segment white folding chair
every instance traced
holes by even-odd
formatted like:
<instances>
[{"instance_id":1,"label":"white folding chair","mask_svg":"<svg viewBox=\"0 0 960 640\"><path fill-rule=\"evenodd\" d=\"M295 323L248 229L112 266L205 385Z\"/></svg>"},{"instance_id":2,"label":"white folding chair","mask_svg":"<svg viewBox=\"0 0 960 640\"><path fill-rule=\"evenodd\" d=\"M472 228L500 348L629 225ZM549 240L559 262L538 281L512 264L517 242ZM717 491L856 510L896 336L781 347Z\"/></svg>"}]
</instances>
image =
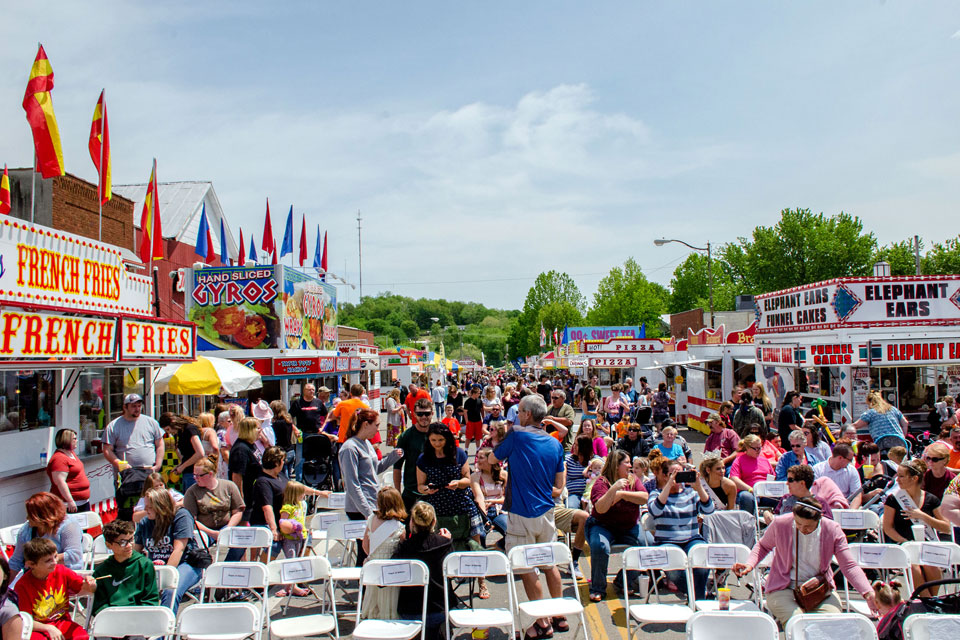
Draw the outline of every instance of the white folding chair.
<instances>
[{"instance_id":1,"label":"white folding chair","mask_svg":"<svg viewBox=\"0 0 960 640\"><path fill-rule=\"evenodd\" d=\"M180 640L243 640L250 637L260 638L262 630L262 618L260 608L250 603L199 603L184 608L180 611L176 634Z\"/></svg>"},{"instance_id":2,"label":"white folding chair","mask_svg":"<svg viewBox=\"0 0 960 640\"><path fill-rule=\"evenodd\" d=\"M91 637L99 637L122 638L126 636L144 636L148 638L172 636L176 627L176 617L170 608L159 606L112 606L102 609L93 619L90 630Z\"/></svg>"},{"instance_id":3,"label":"white folding chair","mask_svg":"<svg viewBox=\"0 0 960 640\"><path fill-rule=\"evenodd\" d=\"M76 521L84 532L96 528L102 528L103 524L102 520L99 514L93 511L85 511L66 515L68 519Z\"/></svg>"},{"instance_id":4,"label":"white folding chair","mask_svg":"<svg viewBox=\"0 0 960 640\"><path fill-rule=\"evenodd\" d=\"M903 628L905 640L931 640L954 639L960 637L960 615L944 614L914 614L904 620Z\"/></svg>"},{"instance_id":5,"label":"white folding chair","mask_svg":"<svg viewBox=\"0 0 960 640\"><path fill-rule=\"evenodd\" d=\"M107 548L103 535L98 535L94 540L92 556L93 566L98 565L114 554Z\"/></svg>"},{"instance_id":6,"label":"white folding chair","mask_svg":"<svg viewBox=\"0 0 960 640\"><path fill-rule=\"evenodd\" d=\"M21 524L12 525L0 528L0 544L4 547L16 545L18 535L20 531L26 523L19 523Z\"/></svg>"},{"instance_id":7,"label":"white folding chair","mask_svg":"<svg viewBox=\"0 0 960 640\"><path fill-rule=\"evenodd\" d=\"M268 591L269 587L267 565L257 562L223 562L211 564L205 571L201 583L201 592L200 603L204 603L208 596L212 599L213 594L218 590L241 590L252 593L259 601L259 615L266 625L270 625L270 608L268 604Z\"/></svg>"},{"instance_id":8,"label":"white folding chair","mask_svg":"<svg viewBox=\"0 0 960 640\"><path fill-rule=\"evenodd\" d=\"M349 518L344 511L321 511L310 516L307 522L307 526L309 533L305 549L312 553L316 553L318 546L326 540L327 535L327 531L331 524L341 521L348 521Z\"/></svg>"},{"instance_id":9,"label":"white folding chair","mask_svg":"<svg viewBox=\"0 0 960 640\"><path fill-rule=\"evenodd\" d=\"M318 510L345 510L345 500L346 494L343 492L332 492L328 497L318 496L315 499L315 508Z\"/></svg>"},{"instance_id":10,"label":"white folding chair","mask_svg":"<svg viewBox=\"0 0 960 640\"><path fill-rule=\"evenodd\" d=\"M760 501L761 498L766 498L778 500L788 493L787 481L761 481L754 484L753 491L756 502L754 513L757 531L762 531L765 527L761 512Z\"/></svg>"},{"instance_id":11,"label":"white folding chair","mask_svg":"<svg viewBox=\"0 0 960 640\"><path fill-rule=\"evenodd\" d=\"M361 576L361 567L344 566L350 555L349 551L357 538L362 539L366 530L366 521L339 520L330 523L325 533L323 557L329 558L330 547L332 543L340 543L343 549L337 566L333 567L331 571L331 595L335 595L335 589L339 583L355 583L359 584Z\"/></svg>"},{"instance_id":12,"label":"white folding chair","mask_svg":"<svg viewBox=\"0 0 960 640\"><path fill-rule=\"evenodd\" d=\"M268 563L272 558L273 535L268 528L262 527L239 526L237 527L225 527L219 532L217 542L217 549L224 549L240 548L248 550L253 549L266 549Z\"/></svg>"},{"instance_id":13,"label":"white folding chair","mask_svg":"<svg viewBox=\"0 0 960 640\"><path fill-rule=\"evenodd\" d=\"M274 560L268 566L269 585L305 584L310 585L321 583L325 596L328 589L333 590L330 581L331 568L328 559L316 556ZM331 615L325 613L277 619L270 622L270 632L273 637L284 639L299 637L309 637L329 635L338 640L340 636L335 599L331 598L333 602ZM288 605L293 596L292 589L281 611L281 615L285 614Z\"/></svg>"},{"instance_id":14,"label":"white folding chair","mask_svg":"<svg viewBox=\"0 0 960 640\"><path fill-rule=\"evenodd\" d=\"M785 640L801 640L827 638L834 638L846 640L877 640L878 636L875 623L865 616L857 614L843 613L834 614L801 614L791 617L785 626Z\"/></svg>"},{"instance_id":15,"label":"white folding chair","mask_svg":"<svg viewBox=\"0 0 960 640\"><path fill-rule=\"evenodd\" d=\"M93 571L94 567L94 561L95 541L91 534L84 532L81 537L82 564L82 568L86 570Z\"/></svg>"},{"instance_id":16,"label":"white folding chair","mask_svg":"<svg viewBox=\"0 0 960 640\"><path fill-rule=\"evenodd\" d=\"M20 611L19 615L22 621L22 625L21 640L31 640L34 625L34 621L32 615L26 612Z\"/></svg>"},{"instance_id":17,"label":"white folding chair","mask_svg":"<svg viewBox=\"0 0 960 640\"><path fill-rule=\"evenodd\" d=\"M477 552L458 552L447 555L443 563L444 602L445 606L447 638L452 638L451 627L458 628L470 627L487 629L496 627L509 628L508 638L514 638L516 634L512 588L508 588L508 608L450 609L449 598L451 587L451 578L463 578L468 579L493 576L505 576L509 585L513 580L507 556L497 551L479 551Z\"/></svg>"},{"instance_id":18,"label":"white folding chair","mask_svg":"<svg viewBox=\"0 0 960 640\"><path fill-rule=\"evenodd\" d=\"M693 613L693 588L688 569L688 559L686 553L678 547L666 545L655 547L632 547L623 552L623 574L624 584L628 584L627 579L627 571L648 571L657 603L630 604L629 589L624 592L628 637L633 638L634 634L640 631L643 624L650 623L685 623ZM682 570L685 577L687 600L686 604L663 604L660 599L660 594L653 576L655 571L669 571ZM635 630L631 624L637 622Z\"/></svg>"},{"instance_id":19,"label":"white folding chair","mask_svg":"<svg viewBox=\"0 0 960 640\"><path fill-rule=\"evenodd\" d=\"M903 574L906 590L909 595L913 590L911 564L905 549L900 545L878 543L870 544L857 543L848 545L855 561L862 569L873 569L884 570L884 572L895 571ZM845 579L844 592L845 591L846 611L852 610L863 615L869 616L871 612L865 600L850 600L849 581Z\"/></svg>"},{"instance_id":20,"label":"white folding chair","mask_svg":"<svg viewBox=\"0 0 960 640\"><path fill-rule=\"evenodd\" d=\"M373 594L371 589L361 589L361 595L358 599L356 615L357 623L352 634L353 640L409 640L419 635L421 640L425 640L429 574L429 569L423 562L416 560L368 560L361 569L361 586L397 587L423 587L423 600L421 620L392 620L362 619L363 594Z\"/></svg>"},{"instance_id":21,"label":"white folding chair","mask_svg":"<svg viewBox=\"0 0 960 640\"><path fill-rule=\"evenodd\" d=\"M834 521L838 523L844 531L859 532L874 531L878 535L878 539L883 543L884 538L881 518L876 512L863 509L834 509L832 512Z\"/></svg>"},{"instance_id":22,"label":"white folding chair","mask_svg":"<svg viewBox=\"0 0 960 640\"><path fill-rule=\"evenodd\" d=\"M960 560L960 545L953 542L939 541L908 541L901 545L906 551L911 564L933 566L941 569L951 575L956 575Z\"/></svg>"},{"instance_id":23,"label":"white folding chair","mask_svg":"<svg viewBox=\"0 0 960 640\"><path fill-rule=\"evenodd\" d=\"M564 544L557 542L539 544L521 545L513 547L508 554L511 570L556 566L567 566L574 597L547 598L533 601L520 602L517 596L515 580L511 581L510 587L514 590L514 598L520 618L521 626L525 628L524 617L534 620L545 617L577 616L584 633L585 640L589 640L584 611L580 598L570 549Z\"/></svg>"},{"instance_id":24,"label":"white folding chair","mask_svg":"<svg viewBox=\"0 0 960 640\"><path fill-rule=\"evenodd\" d=\"M179 585L179 572L176 567L163 565L155 567L155 571L158 590L161 594L165 590L176 590ZM173 602L171 599L171 610Z\"/></svg>"},{"instance_id":25,"label":"white folding chair","mask_svg":"<svg viewBox=\"0 0 960 640\"><path fill-rule=\"evenodd\" d=\"M767 614L757 611L700 611L693 614L686 624L686 640L778 640L779 634L777 624L773 618Z\"/></svg>"},{"instance_id":26,"label":"white folding chair","mask_svg":"<svg viewBox=\"0 0 960 640\"><path fill-rule=\"evenodd\" d=\"M744 545L738 544L698 544L691 548L688 554L688 566L691 571L695 569L709 569L713 575L715 586L719 587L715 570L720 569L728 570L738 563L746 564L750 554L750 549ZM731 600L729 604L729 611L744 611L759 612L760 608L756 603L750 600ZM719 604L717 600L695 600L694 605L696 611L718 611ZM761 601L762 595L756 571L753 571L754 595Z\"/></svg>"}]
</instances>

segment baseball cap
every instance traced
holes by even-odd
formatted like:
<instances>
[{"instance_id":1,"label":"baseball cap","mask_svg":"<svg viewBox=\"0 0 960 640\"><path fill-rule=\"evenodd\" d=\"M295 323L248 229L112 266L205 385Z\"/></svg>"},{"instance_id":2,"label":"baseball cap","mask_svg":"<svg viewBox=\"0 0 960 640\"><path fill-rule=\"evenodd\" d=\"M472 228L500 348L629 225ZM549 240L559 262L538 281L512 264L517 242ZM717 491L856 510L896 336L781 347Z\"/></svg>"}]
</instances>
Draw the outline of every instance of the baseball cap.
<instances>
[{"instance_id":1,"label":"baseball cap","mask_svg":"<svg viewBox=\"0 0 960 640\"><path fill-rule=\"evenodd\" d=\"M123 405L131 404L141 402L142 404L143 400L139 394L134 393L130 393L125 396L123 401Z\"/></svg>"}]
</instances>

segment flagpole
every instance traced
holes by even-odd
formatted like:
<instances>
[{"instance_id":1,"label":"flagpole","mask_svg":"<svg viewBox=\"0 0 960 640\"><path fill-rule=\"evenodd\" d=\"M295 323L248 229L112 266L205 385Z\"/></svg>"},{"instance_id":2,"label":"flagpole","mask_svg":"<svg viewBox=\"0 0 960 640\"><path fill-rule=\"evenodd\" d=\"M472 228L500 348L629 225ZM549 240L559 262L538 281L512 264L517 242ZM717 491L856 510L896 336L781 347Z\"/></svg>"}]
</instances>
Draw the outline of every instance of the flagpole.
<instances>
[{"instance_id":1,"label":"flagpole","mask_svg":"<svg viewBox=\"0 0 960 640\"><path fill-rule=\"evenodd\" d=\"M104 172L103 160L104 146L104 114L106 110L105 103L105 88L103 88L101 95L101 104L100 159L99 167L98 196L98 241L102 241L102 214L103 192L104 182L103 178Z\"/></svg>"},{"instance_id":2,"label":"flagpole","mask_svg":"<svg viewBox=\"0 0 960 640\"><path fill-rule=\"evenodd\" d=\"M35 150L34 161L32 168L31 194L31 212L30 221L32 225L34 223L35 213L36 187L35 189L36 179L36 167L38 160L37 154Z\"/></svg>"}]
</instances>

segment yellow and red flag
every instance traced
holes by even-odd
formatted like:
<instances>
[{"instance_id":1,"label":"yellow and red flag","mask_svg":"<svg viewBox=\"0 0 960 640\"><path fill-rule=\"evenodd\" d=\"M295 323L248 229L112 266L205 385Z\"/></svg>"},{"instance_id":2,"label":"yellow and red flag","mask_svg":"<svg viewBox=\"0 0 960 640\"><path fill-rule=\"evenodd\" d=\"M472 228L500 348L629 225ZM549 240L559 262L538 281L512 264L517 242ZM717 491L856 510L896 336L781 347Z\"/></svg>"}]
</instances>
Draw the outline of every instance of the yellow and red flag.
<instances>
[{"instance_id":1,"label":"yellow and red flag","mask_svg":"<svg viewBox=\"0 0 960 640\"><path fill-rule=\"evenodd\" d=\"M162 231L159 210L159 202L156 172L156 160L154 159L152 172L148 184L141 217L141 240L138 254L142 262L149 267L153 260L160 260L164 259L162 240Z\"/></svg>"},{"instance_id":2,"label":"yellow and red flag","mask_svg":"<svg viewBox=\"0 0 960 640\"><path fill-rule=\"evenodd\" d=\"M5 163L3 173L0 179L0 214L9 214L11 211L11 198L9 177L6 164Z\"/></svg>"},{"instance_id":3,"label":"yellow and red flag","mask_svg":"<svg viewBox=\"0 0 960 640\"><path fill-rule=\"evenodd\" d=\"M64 164L60 136L52 102L52 91L54 87L54 73L41 44L31 70L23 101L23 107L33 135L38 168L43 178L49 178L64 175Z\"/></svg>"},{"instance_id":4,"label":"yellow and red flag","mask_svg":"<svg viewBox=\"0 0 960 640\"><path fill-rule=\"evenodd\" d=\"M112 199L111 159L108 122L104 91L102 91L95 108L90 133L88 145L91 158L99 174L98 192L101 205Z\"/></svg>"}]
</instances>

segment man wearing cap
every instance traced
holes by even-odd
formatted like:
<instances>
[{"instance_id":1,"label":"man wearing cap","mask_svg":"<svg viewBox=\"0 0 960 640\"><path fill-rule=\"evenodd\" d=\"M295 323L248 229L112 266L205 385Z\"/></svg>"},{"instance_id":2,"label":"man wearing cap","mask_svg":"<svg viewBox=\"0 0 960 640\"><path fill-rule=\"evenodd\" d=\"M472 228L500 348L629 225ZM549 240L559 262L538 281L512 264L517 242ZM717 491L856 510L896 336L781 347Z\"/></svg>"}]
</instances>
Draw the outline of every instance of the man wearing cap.
<instances>
[{"instance_id":1,"label":"man wearing cap","mask_svg":"<svg viewBox=\"0 0 960 640\"><path fill-rule=\"evenodd\" d=\"M143 402L141 395L133 393L124 397L122 415L109 423L104 431L103 442L103 451L105 459L113 466L117 475L125 482L122 472L127 469L137 469L151 472L161 470L164 454L164 434L157 421L151 417L142 414ZM129 487L125 488L121 483L117 490L118 520L132 520L133 507L139 497L130 493ZM127 474L130 482L137 482L141 485L146 474Z\"/></svg>"}]
</instances>

